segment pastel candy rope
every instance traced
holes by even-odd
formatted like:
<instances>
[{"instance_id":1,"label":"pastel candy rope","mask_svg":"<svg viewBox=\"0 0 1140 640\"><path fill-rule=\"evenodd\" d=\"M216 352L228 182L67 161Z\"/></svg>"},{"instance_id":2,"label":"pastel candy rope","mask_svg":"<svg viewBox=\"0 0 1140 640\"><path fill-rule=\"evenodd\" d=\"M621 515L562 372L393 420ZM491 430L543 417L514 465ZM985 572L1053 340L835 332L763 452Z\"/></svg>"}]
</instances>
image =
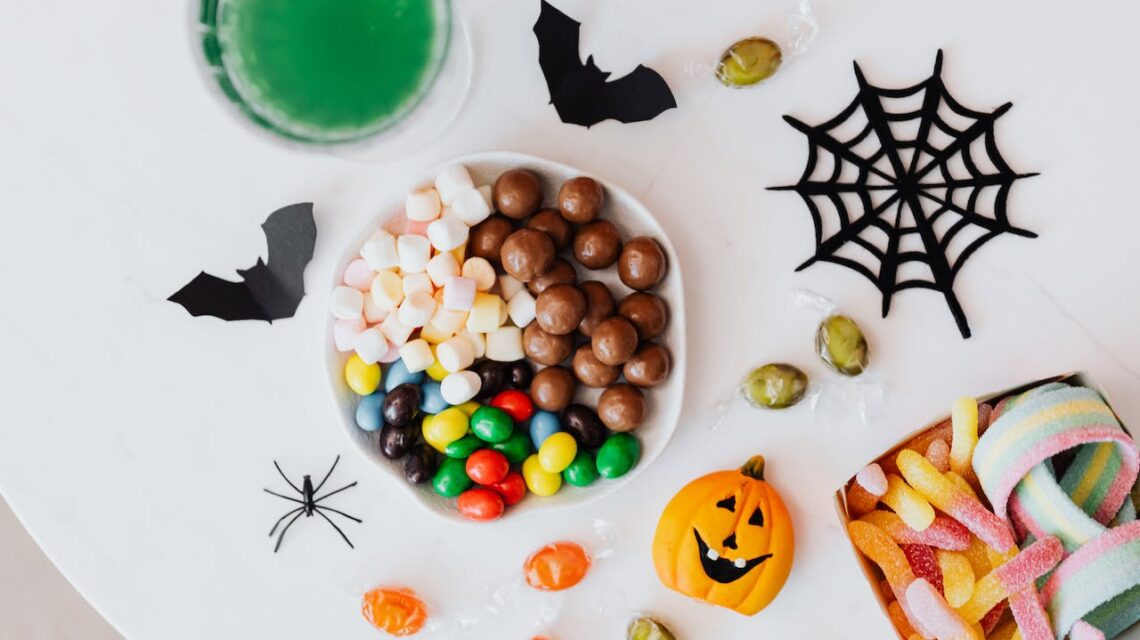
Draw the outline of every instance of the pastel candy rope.
<instances>
[{"instance_id":1,"label":"pastel candy rope","mask_svg":"<svg viewBox=\"0 0 1140 640\"><path fill-rule=\"evenodd\" d=\"M929 527L921 531L914 530L905 524L897 514L883 510L874 510L859 517L860 520L870 523L882 529L898 544L919 544L950 551L964 551L970 546L970 532L956 521L945 516L937 515Z\"/></svg>"},{"instance_id":2,"label":"pastel candy rope","mask_svg":"<svg viewBox=\"0 0 1140 640\"><path fill-rule=\"evenodd\" d=\"M1041 591L1041 598L1053 622L1058 640L1079 620L1092 612L1107 601L1110 609L1117 608L1114 616L1098 615L1097 626L1110 637L1132 624L1140 616L1136 586L1140 584L1140 521L1135 521L1106 531L1070 555L1047 580ZM1118 596L1124 596L1115 603L1111 601Z\"/></svg>"},{"instance_id":3,"label":"pastel candy rope","mask_svg":"<svg viewBox=\"0 0 1140 640\"><path fill-rule=\"evenodd\" d=\"M1105 636L1101 630L1082 620L1075 623L1069 635L1070 640L1105 640Z\"/></svg>"},{"instance_id":4,"label":"pastel candy rope","mask_svg":"<svg viewBox=\"0 0 1140 640\"><path fill-rule=\"evenodd\" d=\"M976 582L969 600L959 609L959 613L969 622L978 622L999 602L1033 585L1035 580L1052 570L1061 560L1063 553L1063 546L1056 537L1048 537L1034 543L1005 563L995 568Z\"/></svg>"}]
</instances>

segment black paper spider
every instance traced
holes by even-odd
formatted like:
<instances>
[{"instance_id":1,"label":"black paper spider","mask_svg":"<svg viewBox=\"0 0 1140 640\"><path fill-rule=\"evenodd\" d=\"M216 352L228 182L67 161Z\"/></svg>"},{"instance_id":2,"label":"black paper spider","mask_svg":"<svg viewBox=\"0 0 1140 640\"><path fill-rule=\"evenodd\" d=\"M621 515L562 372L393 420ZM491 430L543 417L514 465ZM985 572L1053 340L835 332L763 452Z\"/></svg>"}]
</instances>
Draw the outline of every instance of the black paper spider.
<instances>
[{"instance_id":1,"label":"black paper spider","mask_svg":"<svg viewBox=\"0 0 1140 640\"><path fill-rule=\"evenodd\" d=\"M1011 225L1007 216L1007 198L1013 181L1038 174L1014 172L1002 157L995 143L994 122L1013 105L1009 102L988 113L965 108L948 93L941 76L942 51L938 52L932 76L917 85L896 90L870 86L857 62L854 68L860 92L839 115L815 127L788 115L783 119L808 137L809 151L806 169L797 184L770 188L797 192L807 204L815 226L815 254L797 268L797 272L821 260L853 269L873 282L883 295L882 314L886 318L894 293L915 287L941 291L964 339L971 333L964 311L953 290L954 279L968 258L984 243L1004 232L1033 239L1037 234ZM896 105L921 98L918 108Z\"/></svg>"},{"instance_id":2,"label":"black paper spider","mask_svg":"<svg viewBox=\"0 0 1140 640\"><path fill-rule=\"evenodd\" d=\"M273 536L277 529L286 518L292 517L281 530L274 548L275 553L279 550L286 532L300 516L310 517L315 514L320 516L333 527L350 547L354 548L351 542L341 529L323 512L327 511L345 517L358 523L362 520L333 508L318 504L324 500L347 489L357 485L356 481L318 497L315 496L320 490L331 475L339 460L339 454L329 470L319 484L314 489L310 475L304 475L301 489L297 487L284 473L278 463L274 461L275 468L292 489L300 495L301 499L290 497L267 489L263 491L278 497L302 505L283 515L274 525L269 532L269 537Z\"/></svg>"}]
</instances>

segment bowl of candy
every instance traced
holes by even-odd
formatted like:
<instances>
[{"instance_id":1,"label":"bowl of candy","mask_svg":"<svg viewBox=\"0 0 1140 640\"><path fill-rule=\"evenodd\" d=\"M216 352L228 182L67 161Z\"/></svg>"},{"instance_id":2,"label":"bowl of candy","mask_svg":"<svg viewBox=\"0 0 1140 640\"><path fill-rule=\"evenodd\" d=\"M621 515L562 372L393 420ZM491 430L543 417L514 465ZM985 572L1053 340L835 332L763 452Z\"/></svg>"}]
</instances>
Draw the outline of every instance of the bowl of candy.
<instances>
[{"instance_id":1,"label":"bowl of candy","mask_svg":"<svg viewBox=\"0 0 1140 640\"><path fill-rule=\"evenodd\" d=\"M683 288L676 253L658 222L640 202L616 186L559 163L514 152L485 152L458 158L424 174L415 184L395 195L355 237L336 266L326 339L328 371L343 427L358 450L432 512L457 521L494 521L505 515L585 504L619 490L653 462L669 441L679 418L685 363Z\"/></svg>"},{"instance_id":2,"label":"bowl of candy","mask_svg":"<svg viewBox=\"0 0 1140 640\"><path fill-rule=\"evenodd\" d=\"M1135 490L1140 461L1136 444L1095 384L1083 373L1047 379L980 399L962 398L953 401L951 415L915 433L857 473L836 496L838 512L873 591L900 638L1019 638L1037 640L1116 637L1140 620L1140 522L1136 518Z\"/></svg>"}]
</instances>

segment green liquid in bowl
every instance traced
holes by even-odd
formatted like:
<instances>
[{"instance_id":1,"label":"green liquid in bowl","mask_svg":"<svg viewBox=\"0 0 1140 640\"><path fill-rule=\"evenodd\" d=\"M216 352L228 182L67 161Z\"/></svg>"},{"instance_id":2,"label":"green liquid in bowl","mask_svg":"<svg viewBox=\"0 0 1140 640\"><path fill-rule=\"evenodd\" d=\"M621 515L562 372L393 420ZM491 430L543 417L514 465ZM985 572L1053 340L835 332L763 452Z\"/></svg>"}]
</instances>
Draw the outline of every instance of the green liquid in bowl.
<instances>
[{"instance_id":1,"label":"green liquid in bowl","mask_svg":"<svg viewBox=\"0 0 1140 640\"><path fill-rule=\"evenodd\" d=\"M356 140L372 135L398 122L418 104L434 81L446 51L451 16L446 0L202 0L203 50L212 72L224 93L258 124L287 137L310 142L334 143Z\"/></svg>"}]
</instances>

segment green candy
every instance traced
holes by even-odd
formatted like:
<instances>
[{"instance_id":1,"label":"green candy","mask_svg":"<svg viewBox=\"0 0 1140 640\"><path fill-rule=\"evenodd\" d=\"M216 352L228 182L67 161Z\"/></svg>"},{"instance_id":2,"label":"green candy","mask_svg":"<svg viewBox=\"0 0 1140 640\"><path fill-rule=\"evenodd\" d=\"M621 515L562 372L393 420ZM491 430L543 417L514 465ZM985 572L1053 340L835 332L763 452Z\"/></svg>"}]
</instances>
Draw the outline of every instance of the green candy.
<instances>
[{"instance_id":1,"label":"green candy","mask_svg":"<svg viewBox=\"0 0 1140 640\"><path fill-rule=\"evenodd\" d=\"M506 441L512 434L514 427L511 417L504 411L495 407L484 406L479 408L470 416L470 431L484 441L491 443L501 443Z\"/></svg>"},{"instance_id":2,"label":"green candy","mask_svg":"<svg viewBox=\"0 0 1140 640\"><path fill-rule=\"evenodd\" d=\"M432 480L433 489L440 495L446 497L456 497L469 488L472 483L466 472L466 464L464 460L456 458L445 458L436 472Z\"/></svg>"},{"instance_id":3,"label":"green candy","mask_svg":"<svg viewBox=\"0 0 1140 640\"><path fill-rule=\"evenodd\" d=\"M789 364L775 363L762 366L750 372L741 385L741 394L755 406L773 409L783 409L798 403L805 395L808 382L807 376L799 369Z\"/></svg>"},{"instance_id":4,"label":"green candy","mask_svg":"<svg viewBox=\"0 0 1140 640\"><path fill-rule=\"evenodd\" d=\"M610 435L597 452L596 467L601 476L610 479L618 478L626 474L636 463L640 454L640 445L637 439L627 433L615 433Z\"/></svg>"},{"instance_id":5,"label":"green candy","mask_svg":"<svg viewBox=\"0 0 1140 640\"><path fill-rule=\"evenodd\" d=\"M513 431L509 438L502 442L492 443L489 448L495 451L502 453L508 460L511 464L521 464L532 452L532 443L528 433L523 430L519 429Z\"/></svg>"},{"instance_id":6,"label":"green candy","mask_svg":"<svg viewBox=\"0 0 1140 640\"><path fill-rule=\"evenodd\" d=\"M456 440L446 446L444 450L445 455L450 458L465 459L475 451L482 447L484 443L477 437L471 434L467 434L458 440Z\"/></svg>"},{"instance_id":7,"label":"green candy","mask_svg":"<svg viewBox=\"0 0 1140 640\"><path fill-rule=\"evenodd\" d=\"M754 85L772 76L780 66L782 59L782 53L778 45L770 39L758 37L738 41L723 53L716 69L716 77L724 85L735 88L739 88Z\"/></svg>"},{"instance_id":8,"label":"green candy","mask_svg":"<svg viewBox=\"0 0 1140 640\"><path fill-rule=\"evenodd\" d=\"M581 449L569 466L562 472L565 482L573 486L582 487L589 485L598 479L598 472L593 455L589 452Z\"/></svg>"},{"instance_id":9,"label":"green candy","mask_svg":"<svg viewBox=\"0 0 1140 640\"><path fill-rule=\"evenodd\" d=\"M868 363L868 347L866 339L859 326L851 319L842 315L831 315L822 321L817 330L815 345L817 352L825 362L844 375L853 376L862 373Z\"/></svg>"},{"instance_id":10,"label":"green candy","mask_svg":"<svg viewBox=\"0 0 1140 640\"><path fill-rule=\"evenodd\" d=\"M674 636L669 629L662 624L651 618L645 617L635 619L631 622L627 630L627 640L676 640Z\"/></svg>"}]
</instances>

